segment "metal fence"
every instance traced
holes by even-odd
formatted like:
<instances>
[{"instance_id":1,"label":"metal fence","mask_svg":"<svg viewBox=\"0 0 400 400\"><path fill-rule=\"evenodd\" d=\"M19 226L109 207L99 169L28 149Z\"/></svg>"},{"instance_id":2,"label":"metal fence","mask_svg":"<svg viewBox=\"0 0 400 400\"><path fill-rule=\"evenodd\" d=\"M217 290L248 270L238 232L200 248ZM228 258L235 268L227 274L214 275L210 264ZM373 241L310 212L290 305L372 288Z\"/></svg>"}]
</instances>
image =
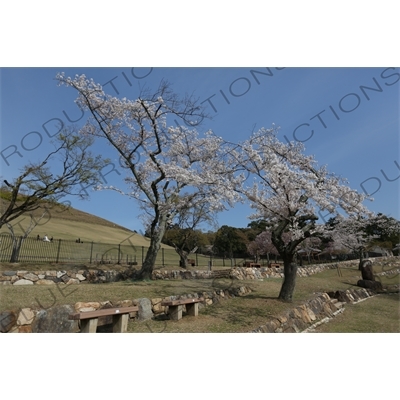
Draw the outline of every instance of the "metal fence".
<instances>
[{"instance_id":1,"label":"metal fence","mask_svg":"<svg viewBox=\"0 0 400 400\"><path fill-rule=\"evenodd\" d=\"M0 262L60 263L107 264L142 265L148 248L144 246L136 246L132 243L126 244L116 244L87 242L58 239L46 242L35 237L17 237L13 239L11 235L3 233L0 237ZM229 267L243 265L248 261L255 261L241 256L230 258L218 257L196 253L190 254L188 258L193 262L192 266L208 266ZM174 249L161 248L157 256L155 266L179 266L179 257ZM337 255L334 260L330 256L323 260L321 259L303 262L305 265L324 262L340 261L356 259L358 255ZM263 266L269 265L270 260L263 256L258 262ZM370 257L376 256L369 253ZM279 258L275 261L282 262ZM273 257L270 262L274 262Z\"/></svg>"},{"instance_id":2,"label":"metal fence","mask_svg":"<svg viewBox=\"0 0 400 400\"><path fill-rule=\"evenodd\" d=\"M73 263L96 264L119 264L142 265L148 249L148 247L142 246L136 246L132 244L114 244L67 240L59 239L47 241L34 237L29 237L25 238L21 237L12 238L11 234L0 234L0 262L39 263ZM210 261L216 266L233 266L238 261L231 259L219 259L204 255L198 254L192 254L188 256L196 266L208 266ZM174 249L170 249L162 248L157 255L156 266L179 266L179 257Z\"/></svg>"}]
</instances>

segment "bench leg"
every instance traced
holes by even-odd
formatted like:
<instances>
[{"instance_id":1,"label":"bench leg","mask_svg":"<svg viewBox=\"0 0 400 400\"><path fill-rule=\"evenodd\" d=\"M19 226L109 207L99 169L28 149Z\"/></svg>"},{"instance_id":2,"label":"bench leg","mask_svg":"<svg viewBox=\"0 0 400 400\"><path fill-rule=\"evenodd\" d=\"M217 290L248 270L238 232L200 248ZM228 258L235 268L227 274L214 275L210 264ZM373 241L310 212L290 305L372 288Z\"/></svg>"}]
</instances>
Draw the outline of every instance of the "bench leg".
<instances>
[{"instance_id":1,"label":"bench leg","mask_svg":"<svg viewBox=\"0 0 400 400\"><path fill-rule=\"evenodd\" d=\"M126 333L128 324L129 314L120 314L118 315L114 315L113 318L113 333Z\"/></svg>"},{"instance_id":2,"label":"bench leg","mask_svg":"<svg viewBox=\"0 0 400 400\"><path fill-rule=\"evenodd\" d=\"M81 333L96 333L98 318L93 318L91 319L85 319L80 321L81 323Z\"/></svg>"},{"instance_id":3,"label":"bench leg","mask_svg":"<svg viewBox=\"0 0 400 400\"><path fill-rule=\"evenodd\" d=\"M180 305L176 305L178 306L169 306L169 315L171 320L180 320L182 317L182 306Z\"/></svg>"},{"instance_id":4,"label":"bench leg","mask_svg":"<svg viewBox=\"0 0 400 400\"><path fill-rule=\"evenodd\" d=\"M187 304L186 303L186 307L187 315L194 316L198 316L198 303L196 302L197 303Z\"/></svg>"}]
</instances>

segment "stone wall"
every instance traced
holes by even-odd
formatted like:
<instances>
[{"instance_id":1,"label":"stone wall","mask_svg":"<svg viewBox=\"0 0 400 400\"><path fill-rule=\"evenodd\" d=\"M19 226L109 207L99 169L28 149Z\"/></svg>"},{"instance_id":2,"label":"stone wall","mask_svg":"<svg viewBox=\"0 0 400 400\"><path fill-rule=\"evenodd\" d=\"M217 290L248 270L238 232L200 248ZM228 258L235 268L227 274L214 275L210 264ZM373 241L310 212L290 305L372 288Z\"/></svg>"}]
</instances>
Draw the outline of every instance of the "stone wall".
<instances>
[{"instance_id":1,"label":"stone wall","mask_svg":"<svg viewBox=\"0 0 400 400\"><path fill-rule=\"evenodd\" d=\"M135 270L131 268L121 271L105 271L101 269L84 269L76 271L55 270L51 271L25 271L21 270L13 271L5 271L0 273L0 284L9 285L30 285L34 284L51 285L56 283L63 284L75 284L83 282L94 283L99 283L114 282L134 278ZM153 271L152 280L162 279L166 280L177 279L215 279L223 277L238 280L254 280L268 278L279 278L283 277L283 268L267 267L256 268L240 267L235 267L223 270L206 271L190 270L177 270L173 271L159 270ZM377 276L395 274L400 274L400 257L382 257L372 259L374 272ZM351 267L358 267L358 260L312 265L298 268L297 276L309 276L323 271L329 269L333 269Z\"/></svg>"},{"instance_id":2,"label":"stone wall","mask_svg":"<svg viewBox=\"0 0 400 400\"><path fill-rule=\"evenodd\" d=\"M257 268L253 267L234 267L224 270L206 271L184 270L171 271L159 270L153 271L153 279L213 279L223 277L240 280L255 280L267 278L282 278L284 274L283 266L278 268L274 267L270 268L266 267ZM351 260L331 263L318 264L300 267L298 267L297 276L304 277L313 275L329 269L348 268L352 267L357 268L359 260ZM372 259L375 275L379 275L400 274L400 257L380 257Z\"/></svg>"},{"instance_id":3,"label":"stone wall","mask_svg":"<svg viewBox=\"0 0 400 400\"><path fill-rule=\"evenodd\" d=\"M286 313L268 322L252 331L254 333L295 333L311 331L314 327L322 323L326 323L336 315L344 311L344 305L347 303L355 303L368 298L374 295L372 291L365 289L351 289L346 291L340 291L329 293L321 293L314 298Z\"/></svg>"},{"instance_id":4,"label":"stone wall","mask_svg":"<svg viewBox=\"0 0 400 400\"><path fill-rule=\"evenodd\" d=\"M76 271L55 270L45 271L25 271L21 270L13 271L5 271L0 273L0 284L7 285L29 285L36 284L43 285L64 284L77 284L82 282L95 283L99 283L114 282L130 278L132 274L132 268L122 272L116 271L106 271L99 269L84 269Z\"/></svg>"}]
</instances>

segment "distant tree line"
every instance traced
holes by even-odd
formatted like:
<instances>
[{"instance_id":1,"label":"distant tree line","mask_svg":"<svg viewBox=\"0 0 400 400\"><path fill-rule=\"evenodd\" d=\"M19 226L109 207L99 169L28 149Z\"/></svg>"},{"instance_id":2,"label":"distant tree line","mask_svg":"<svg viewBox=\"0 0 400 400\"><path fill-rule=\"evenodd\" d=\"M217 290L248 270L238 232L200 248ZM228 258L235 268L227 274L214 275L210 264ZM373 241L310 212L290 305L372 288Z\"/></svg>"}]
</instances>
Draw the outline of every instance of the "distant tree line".
<instances>
[{"instance_id":1,"label":"distant tree line","mask_svg":"<svg viewBox=\"0 0 400 400\"><path fill-rule=\"evenodd\" d=\"M172 246L176 243L182 243L182 250L189 254L193 249L202 254L212 255L216 257L231 258L249 258L257 260L261 258L274 260L278 259L279 253L271 241L271 237L267 220L257 220L250 223L244 228L225 225L214 231L203 231L199 229L181 228L177 225L171 226L166 233L162 243ZM359 257L360 250L364 253L371 252L377 248L385 250L395 255L399 255L400 229L400 222L393 218L378 213L380 223L374 220L362 225L357 233L342 232L331 237L325 236L310 238L302 243L298 250L298 259L309 260L319 254L318 258L328 259L337 257L342 258L354 256ZM338 223L337 219L332 218L325 224L333 229Z\"/></svg>"}]
</instances>

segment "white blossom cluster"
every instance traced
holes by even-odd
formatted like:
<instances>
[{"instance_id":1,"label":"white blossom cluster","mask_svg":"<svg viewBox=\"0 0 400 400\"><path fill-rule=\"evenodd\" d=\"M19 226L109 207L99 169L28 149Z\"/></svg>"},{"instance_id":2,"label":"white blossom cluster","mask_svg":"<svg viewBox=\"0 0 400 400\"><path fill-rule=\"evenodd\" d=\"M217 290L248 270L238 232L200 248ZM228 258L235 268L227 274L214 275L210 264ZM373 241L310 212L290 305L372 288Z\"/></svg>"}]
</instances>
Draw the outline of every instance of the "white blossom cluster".
<instances>
[{"instance_id":1,"label":"white blossom cluster","mask_svg":"<svg viewBox=\"0 0 400 400\"><path fill-rule=\"evenodd\" d=\"M135 100L122 99L105 94L101 86L82 75L70 79L61 74L57 76L59 83L77 89L78 95L76 102L81 109L91 113L80 134L105 138L110 145L114 147L126 168L125 182L129 190L112 188L128 195L139 201L148 215L161 226L166 224L183 209L206 201L212 212L220 211L228 205L232 206L239 201L248 201L254 210L253 219L266 219L276 237L289 232L292 241L300 242L311 235L322 234L325 230L325 225L316 223L318 211L326 211L335 215L345 213L351 217L369 214L363 203L365 197L349 187L344 180L328 172L325 167L319 167L313 157L305 155L303 145L299 142L287 144L278 140L276 129L261 129L241 144L231 144L209 131L201 135L196 130L171 124L171 118L178 117L187 120L201 117L190 102L181 103L165 88L150 96L142 96ZM291 245L282 240L282 245Z\"/></svg>"},{"instance_id":2,"label":"white blossom cluster","mask_svg":"<svg viewBox=\"0 0 400 400\"><path fill-rule=\"evenodd\" d=\"M196 130L181 126L168 126L167 121L169 115L181 115L171 105L172 101L159 95L149 99L140 98L135 100L121 99L106 95L100 85L82 75L70 79L59 73L57 78L61 84L74 88L78 91L77 105L85 111L90 111L91 116L81 130L81 134L105 138L117 151L126 169L125 182L129 190L113 187L97 187L111 189L127 194L139 201L145 211L153 217L157 214L167 216L169 220L182 209L199 202L207 202L211 212L221 211L228 205L233 206L239 195L234 191L226 191L226 182L233 176L225 164L223 140L209 131L201 136Z\"/></svg>"},{"instance_id":3,"label":"white blossom cluster","mask_svg":"<svg viewBox=\"0 0 400 400\"><path fill-rule=\"evenodd\" d=\"M254 210L252 219L263 219L268 221L271 230L277 231L281 236L285 232L290 232L293 240L301 240L310 235L323 234L326 230L325 224L316 224L318 212L325 210L333 215L339 215L343 212L350 216L366 215L369 213L363 202L366 197L347 186L346 181L328 172L325 166L319 167L313 157L305 155L303 146L300 142L284 143L278 140L276 128L259 130L237 148L235 154L237 167L247 171L251 174L248 179L233 187L237 191L249 202Z\"/></svg>"}]
</instances>

